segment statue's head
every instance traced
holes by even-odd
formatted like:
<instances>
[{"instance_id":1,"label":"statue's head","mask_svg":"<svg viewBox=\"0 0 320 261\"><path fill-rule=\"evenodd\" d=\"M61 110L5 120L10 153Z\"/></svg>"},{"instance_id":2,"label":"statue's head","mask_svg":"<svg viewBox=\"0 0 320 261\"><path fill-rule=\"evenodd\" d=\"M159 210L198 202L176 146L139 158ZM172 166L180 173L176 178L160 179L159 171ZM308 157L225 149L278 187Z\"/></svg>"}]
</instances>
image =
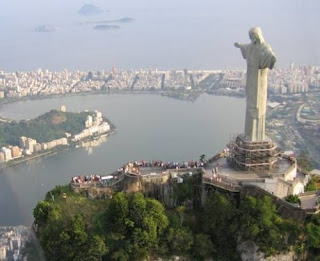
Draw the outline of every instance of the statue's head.
<instances>
[{"instance_id":1,"label":"statue's head","mask_svg":"<svg viewBox=\"0 0 320 261\"><path fill-rule=\"evenodd\" d=\"M264 41L264 39L262 35L262 31L261 31L260 27L254 27L249 30L249 38L251 39L252 43L263 43Z\"/></svg>"}]
</instances>

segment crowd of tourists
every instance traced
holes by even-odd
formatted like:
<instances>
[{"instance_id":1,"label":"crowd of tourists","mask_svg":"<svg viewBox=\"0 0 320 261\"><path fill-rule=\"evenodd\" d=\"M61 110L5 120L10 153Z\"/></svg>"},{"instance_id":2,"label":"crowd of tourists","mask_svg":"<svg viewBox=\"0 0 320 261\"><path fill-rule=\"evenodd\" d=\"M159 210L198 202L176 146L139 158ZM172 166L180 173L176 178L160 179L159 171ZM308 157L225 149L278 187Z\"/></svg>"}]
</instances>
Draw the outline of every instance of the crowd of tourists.
<instances>
[{"instance_id":1,"label":"crowd of tourists","mask_svg":"<svg viewBox=\"0 0 320 261\"><path fill-rule=\"evenodd\" d=\"M101 176L96 174L91 174L93 175L81 175L73 177L72 176L71 183L78 183L82 184L89 183L94 183L101 182Z\"/></svg>"},{"instance_id":2,"label":"crowd of tourists","mask_svg":"<svg viewBox=\"0 0 320 261\"><path fill-rule=\"evenodd\" d=\"M206 161L194 161L178 162L174 162L154 161L146 161L143 160L139 161L131 162L127 164L122 168L118 169L119 173L123 171L126 173L139 174L140 174L140 168L148 167L151 168L159 168L163 170L172 169L178 169L176 170L187 168L194 168L205 167L206 165Z\"/></svg>"}]
</instances>

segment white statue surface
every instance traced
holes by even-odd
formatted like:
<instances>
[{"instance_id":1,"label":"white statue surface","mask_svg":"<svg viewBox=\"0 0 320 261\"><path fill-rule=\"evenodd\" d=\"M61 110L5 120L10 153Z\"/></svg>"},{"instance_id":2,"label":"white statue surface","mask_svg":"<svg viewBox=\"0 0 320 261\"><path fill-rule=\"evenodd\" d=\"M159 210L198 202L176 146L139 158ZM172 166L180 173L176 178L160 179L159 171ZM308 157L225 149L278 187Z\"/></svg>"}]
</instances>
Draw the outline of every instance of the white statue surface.
<instances>
[{"instance_id":1,"label":"white statue surface","mask_svg":"<svg viewBox=\"0 0 320 261\"><path fill-rule=\"evenodd\" d=\"M244 44L234 43L235 47L240 48L243 57L247 63L246 93L246 106L245 129L245 140L252 141L265 141L265 121L267 97L267 82L268 70L273 68L276 61L276 57L271 48L264 40L260 27L254 27L249 30L249 37L252 43Z\"/></svg>"}]
</instances>

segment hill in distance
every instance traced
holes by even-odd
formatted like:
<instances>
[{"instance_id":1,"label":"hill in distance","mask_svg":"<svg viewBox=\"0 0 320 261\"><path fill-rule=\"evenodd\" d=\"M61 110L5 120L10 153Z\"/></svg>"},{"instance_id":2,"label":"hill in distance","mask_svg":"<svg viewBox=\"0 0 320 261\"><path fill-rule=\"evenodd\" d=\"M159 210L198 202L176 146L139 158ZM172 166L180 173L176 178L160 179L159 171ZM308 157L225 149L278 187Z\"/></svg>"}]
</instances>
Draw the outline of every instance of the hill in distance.
<instances>
[{"instance_id":1,"label":"hill in distance","mask_svg":"<svg viewBox=\"0 0 320 261\"><path fill-rule=\"evenodd\" d=\"M96 6L91 4L87 4L83 5L79 10L78 13L82 15L88 16L91 15L95 15L100 14L105 11L99 7Z\"/></svg>"},{"instance_id":2,"label":"hill in distance","mask_svg":"<svg viewBox=\"0 0 320 261\"><path fill-rule=\"evenodd\" d=\"M46 142L64 137L66 132L70 133L73 135L80 132L84 129L86 118L93 112L82 112L78 113L68 112L63 112L55 110L50 111L32 120L22 120L19 122L15 122L0 124L0 146L14 145L19 145L19 137L24 136L29 137L35 139L39 142Z\"/></svg>"}]
</instances>

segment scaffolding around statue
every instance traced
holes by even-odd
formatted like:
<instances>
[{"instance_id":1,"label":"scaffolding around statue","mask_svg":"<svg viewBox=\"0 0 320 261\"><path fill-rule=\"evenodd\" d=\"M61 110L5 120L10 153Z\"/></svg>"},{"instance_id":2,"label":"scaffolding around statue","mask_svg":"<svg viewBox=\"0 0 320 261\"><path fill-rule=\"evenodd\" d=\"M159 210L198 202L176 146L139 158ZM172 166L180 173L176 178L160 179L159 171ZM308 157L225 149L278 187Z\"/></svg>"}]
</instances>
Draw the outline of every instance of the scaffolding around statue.
<instances>
[{"instance_id":1,"label":"scaffolding around statue","mask_svg":"<svg viewBox=\"0 0 320 261\"><path fill-rule=\"evenodd\" d=\"M245 140L244 135L238 135L235 140L231 141L228 145L229 150L228 161L234 168L242 171L249 172L266 172L274 170L277 166L277 164L280 154L280 150L277 146L271 139L267 139L263 141L251 141Z\"/></svg>"}]
</instances>

